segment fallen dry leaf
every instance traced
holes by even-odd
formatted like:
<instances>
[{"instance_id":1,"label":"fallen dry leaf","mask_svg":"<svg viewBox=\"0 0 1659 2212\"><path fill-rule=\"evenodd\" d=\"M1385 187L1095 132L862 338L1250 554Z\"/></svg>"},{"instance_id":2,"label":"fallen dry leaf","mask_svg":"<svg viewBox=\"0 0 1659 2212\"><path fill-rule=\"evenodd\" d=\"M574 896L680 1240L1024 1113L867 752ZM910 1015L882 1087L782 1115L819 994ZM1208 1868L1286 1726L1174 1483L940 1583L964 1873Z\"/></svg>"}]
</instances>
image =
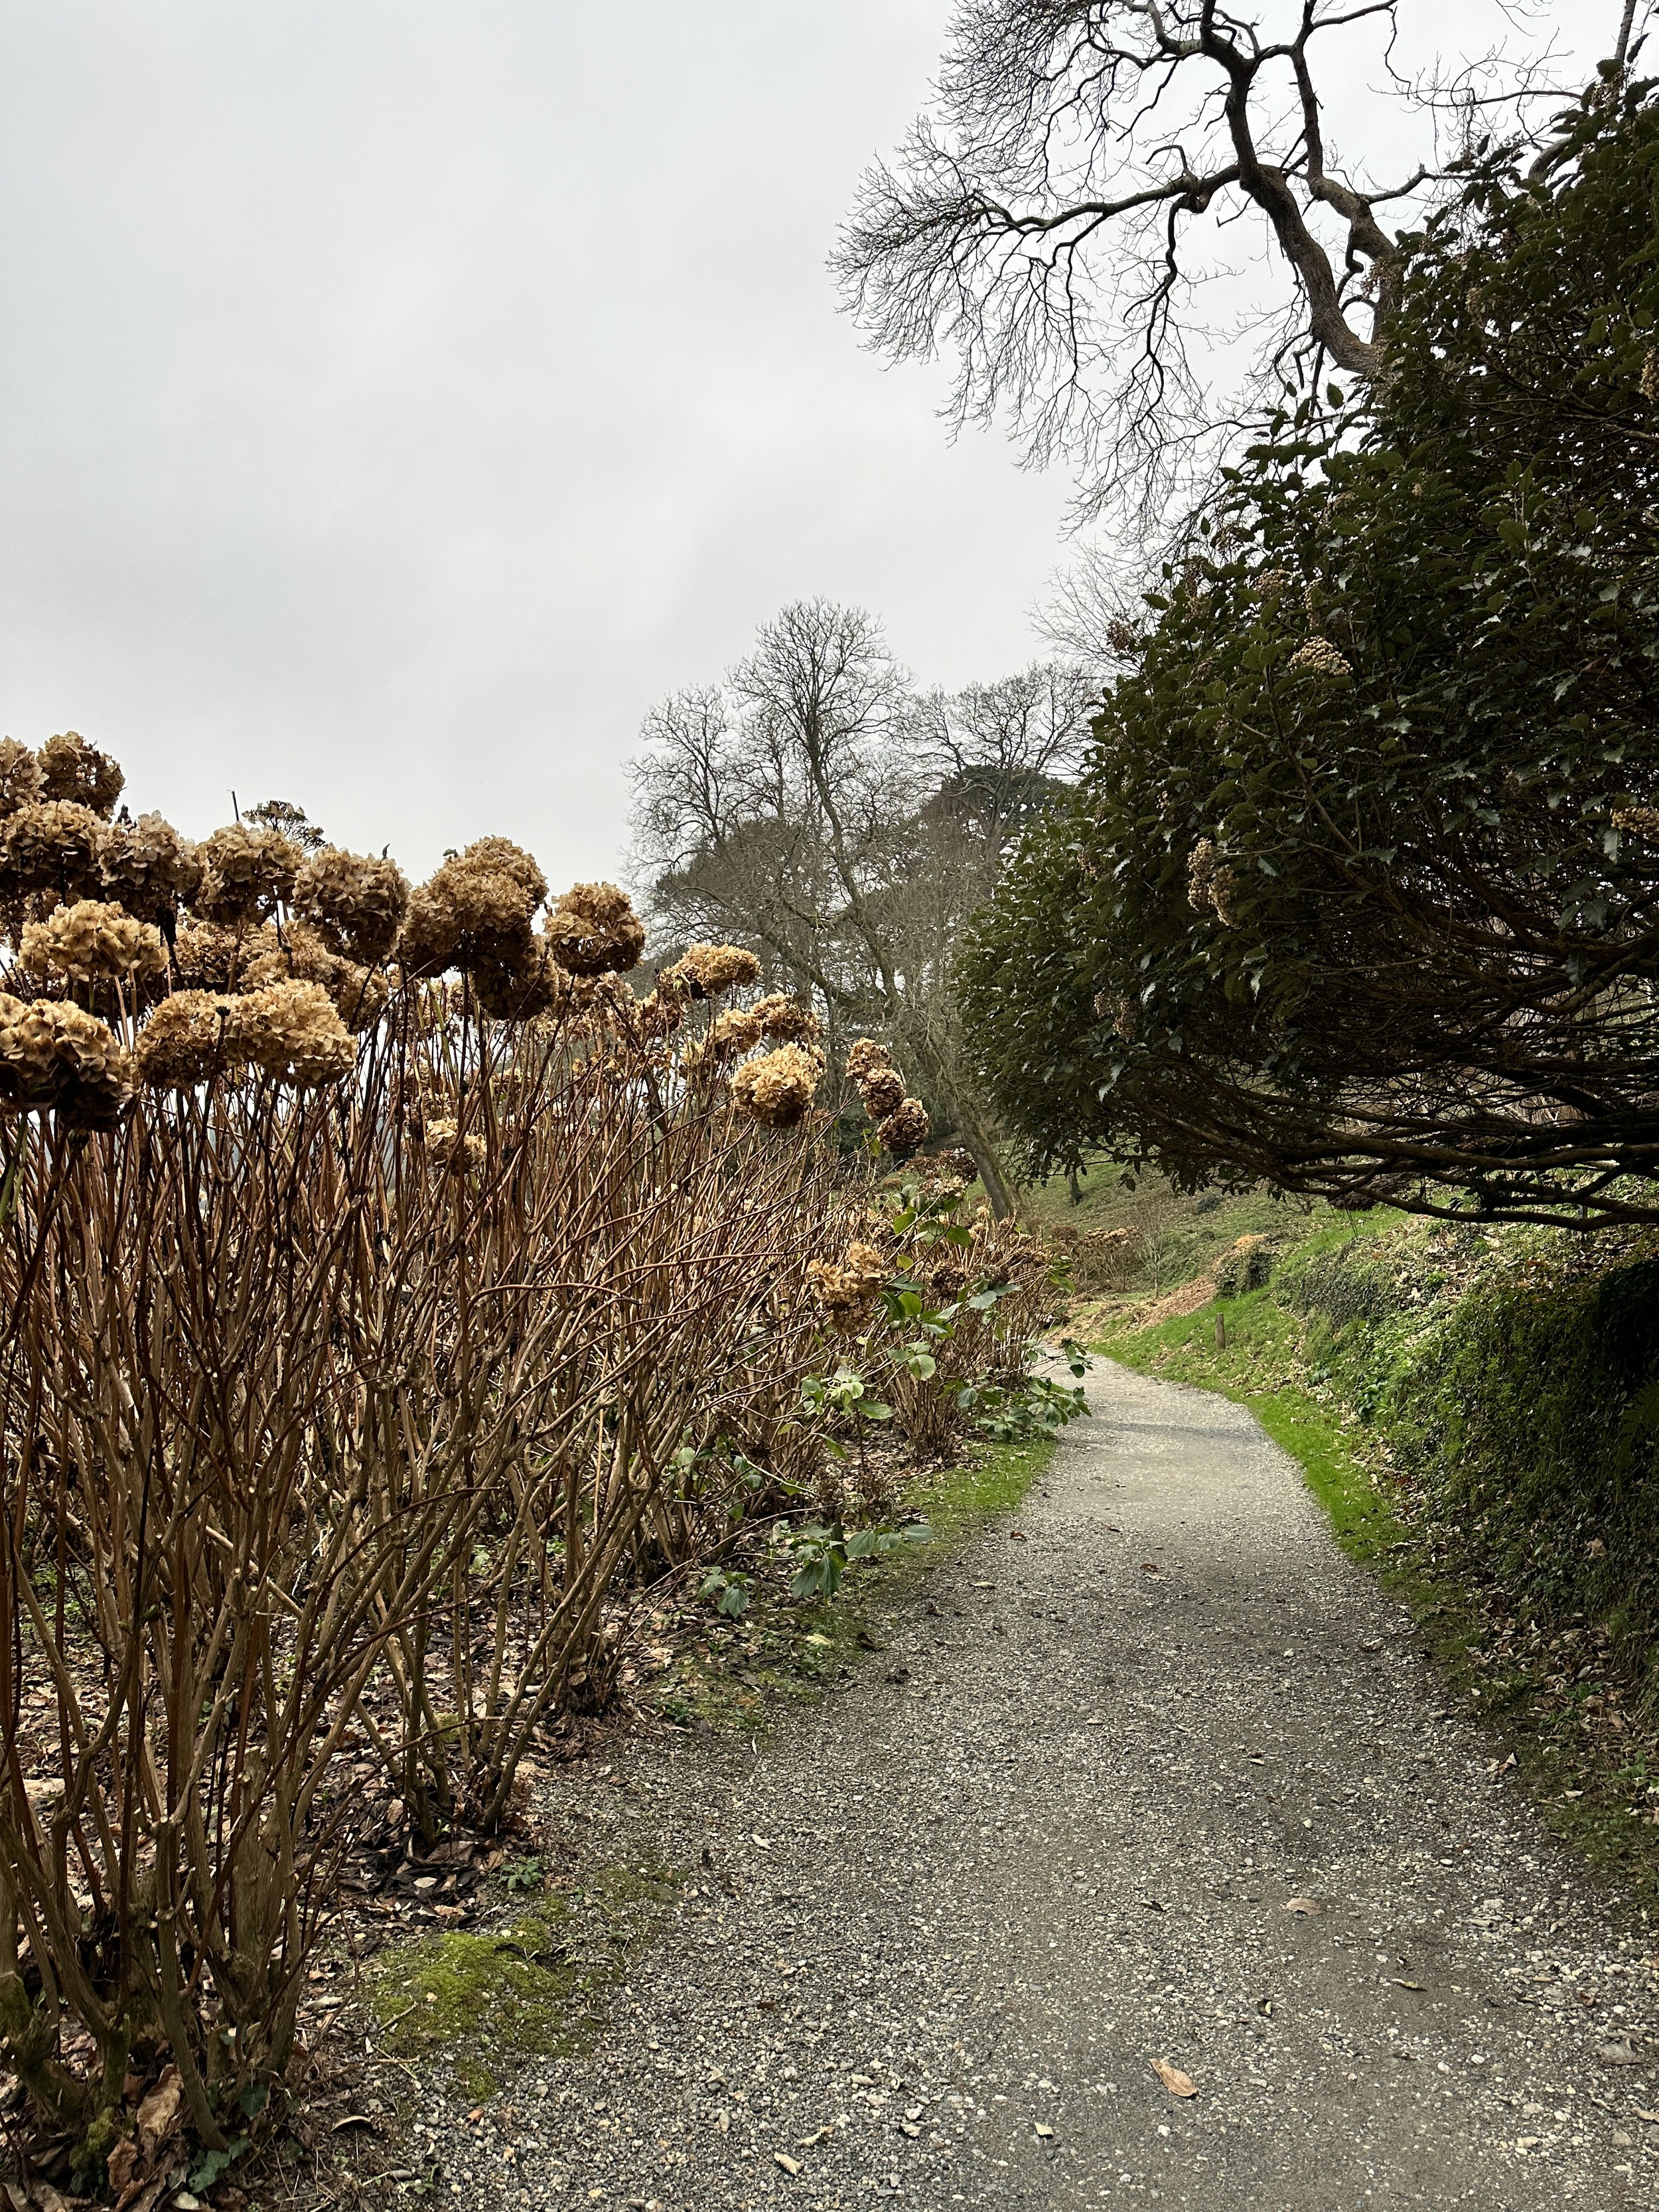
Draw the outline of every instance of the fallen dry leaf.
<instances>
[{"instance_id":1,"label":"fallen dry leaf","mask_svg":"<svg viewBox=\"0 0 1659 2212\"><path fill-rule=\"evenodd\" d=\"M179 2116L182 2098L182 2086L177 2068L169 2065L156 2085L140 2104L137 2116L140 2139L146 2152L150 2157L172 2130Z\"/></svg>"},{"instance_id":2,"label":"fallen dry leaf","mask_svg":"<svg viewBox=\"0 0 1659 2212\"><path fill-rule=\"evenodd\" d=\"M1285 1910L1290 1913L1305 1916L1316 1916L1322 1914L1324 1908L1318 1901L1304 1897L1295 1897L1287 1902Z\"/></svg>"},{"instance_id":3,"label":"fallen dry leaf","mask_svg":"<svg viewBox=\"0 0 1659 2212\"><path fill-rule=\"evenodd\" d=\"M1659 2112L1638 2106L1634 2110L1636 2118L1646 2124L1659 2126Z\"/></svg>"},{"instance_id":4,"label":"fallen dry leaf","mask_svg":"<svg viewBox=\"0 0 1659 2212\"><path fill-rule=\"evenodd\" d=\"M1405 1990L1419 1992L1424 1992L1425 1986L1419 1982L1401 1978L1391 1978L1395 1985Z\"/></svg>"},{"instance_id":5,"label":"fallen dry leaf","mask_svg":"<svg viewBox=\"0 0 1659 2212\"><path fill-rule=\"evenodd\" d=\"M813 2148L830 2139L833 2134L833 2127L826 2123L811 2135L798 2140L796 2148L804 2149Z\"/></svg>"},{"instance_id":6,"label":"fallen dry leaf","mask_svg":"<svg viewBox=\"0 0 1659 2212\"><path fill-rule=\"evenodd\" d=\"M109 2152L106 2165L107 2184L118 2197L133 2182L138 2158L137 2145L132 2138L122 2137Z\"/></svg>"},{"instance_id":7,"label":"fallen dry leaf","mask_svg":"<svg viewBox=\"0 0 1659 2212\"><path fill-rule=\"evenodd\" d=\"M801 2162L782 2151L775 2151L774 2162L785 2172L792 2176L799 2174L801 2170Z\"/></svg>"},{"instance_id":8,"label":"fallen dry leaf","mask_svg":"<svg viewBox=\"0 0 1659 2212\"><path fill-rule=\"evenodd\" d=\"M1152 2070L1170 2094L1181 2098L1190 2098L1197 2094L1196 2085L1188 2075L1164 2058L1154 2058L1148 2061Z\"/></svg>"},{"instance_id":9,"label":"fallen dry leaf","mask_svg":"<svg viewBox=\"0 0 1659 2212\"><path fill-rule=\"evenodd\" d=\"M167 2178L164 2173L148 2181L136 2184L118 2200L117 2212L152 2212L167 2188Z\"/></svg>"}]
</instances>

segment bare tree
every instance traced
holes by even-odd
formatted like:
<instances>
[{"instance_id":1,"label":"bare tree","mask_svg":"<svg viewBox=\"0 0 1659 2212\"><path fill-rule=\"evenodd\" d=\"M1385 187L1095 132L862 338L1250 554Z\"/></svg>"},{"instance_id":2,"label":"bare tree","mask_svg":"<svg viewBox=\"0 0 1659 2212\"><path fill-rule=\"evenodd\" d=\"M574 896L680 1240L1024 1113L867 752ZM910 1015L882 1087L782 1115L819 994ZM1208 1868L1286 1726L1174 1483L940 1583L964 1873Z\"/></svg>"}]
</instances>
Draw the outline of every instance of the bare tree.
<instances>
[{"instance_id":1,"label":"bare tree","mask_svg":"<svg viewBox=\"0 0 1659 2212\"><path fill-rule=\"evenodd\" d=\"M1331 34L1373 36L1390 52L1399 0L1266 0L1282 36L1214 0L960 0L933 109L915 121L895 161L867 171L832 263L850 309L890 357L956 355L955 419L988 422L1006 410L1036 463L1064 450L1081 462L1085 513L1138 495L1143 514L1157 511L1183 469L1196 470L1227 428L1224 405L1206 394L1193 354L1195 291L1221 235L1250 216L1263 224L1287 282L1262 312L1258 358L1316 374L1324 362L1369 380L1379 373L1407 248L1386 218L1432 180L1422 164L1375 182L1362 165L1340 162L1328 142L1314 56ZM1439 102L1468 122L1477 100L1467 84ZM1543 88L1531 76L1503 93L1511 109Z\"/></svg>"},{"instance_id":2,"label":"bare tree","mask_svg":"<svg viewBox=\"0 0 1659 2212\"><path fill-rule=\"evenodd\" d=\"M973 1154L996 1212L1012 1203L996 1138L962 1064L951 969L961 927L993 888L1013 837L1079 765L1090 704L1088 682L1075 670L1047 667L956 695L915 695L870 615L818 601L785 608L722 685L677 693L646 718L643 754L635 763L636 857L659 925L677 934L717 933L752 946L772 974L818 1002L837 1045L856 1030L882 1034L901 1048Z\"/></svg>"}]
</instances>

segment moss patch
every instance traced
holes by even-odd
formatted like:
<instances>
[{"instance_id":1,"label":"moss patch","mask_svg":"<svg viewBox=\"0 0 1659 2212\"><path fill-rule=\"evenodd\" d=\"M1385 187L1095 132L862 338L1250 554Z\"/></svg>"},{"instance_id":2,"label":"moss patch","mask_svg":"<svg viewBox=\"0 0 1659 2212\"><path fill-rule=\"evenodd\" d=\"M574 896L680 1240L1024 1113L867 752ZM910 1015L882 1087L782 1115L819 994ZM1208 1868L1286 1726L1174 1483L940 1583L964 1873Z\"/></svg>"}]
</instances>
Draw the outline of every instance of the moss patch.
<instances>
[{"instance_id":1,"label":"moss patch","mask_svg":"<svg viewBox=\"0 0 1659 2212\"><path fill-rule=\"evenodd\" d=\"M630 1960L653 1939L678 1894L680 1878L666 1868L599 1868L567 1895L546 1894L513 1919L489 1927L429 1935L391 1951L366 1984L365 2002L382 2029L384 2049L403 2058L443 2062L468 2094L480 2100L491 2096L525 2057L572 2054L586 2047L599 2023L589 2008L621 1981Z\"/></svg>"}]
</instances>

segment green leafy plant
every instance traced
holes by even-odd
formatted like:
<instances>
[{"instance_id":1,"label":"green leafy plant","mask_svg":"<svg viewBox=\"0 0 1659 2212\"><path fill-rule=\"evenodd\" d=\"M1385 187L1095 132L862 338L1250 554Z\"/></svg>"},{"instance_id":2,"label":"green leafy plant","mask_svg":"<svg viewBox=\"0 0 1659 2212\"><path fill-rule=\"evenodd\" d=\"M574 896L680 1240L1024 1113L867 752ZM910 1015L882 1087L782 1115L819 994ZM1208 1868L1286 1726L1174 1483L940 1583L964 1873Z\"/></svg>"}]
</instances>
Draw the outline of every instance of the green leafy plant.
<instances>
[{"instance_id":1,"label":"green leafy plant","mask_svg":"<svg viewBox=\"0 0 1659 2212\"><path fill-rule=\"evenodd\" d=\"M789 1592L794 1598L832 1600L849 1567L887 1555L908 1545L925 1544L932 1540L932 1528L926 1522L916 1522L897 1529L872 1527L845 1532L839 1524L809 1523L798 1529L781 1528L775 1540L780 1549L794 1565Z\"/></svg>"},{"instance_id":2,"label":"green leafy plant","mask_svg":"<svg viewBox=\"0 0 1659 2212\"><path fill-rule=\"evenodd\" d=\"M699 1595L705 1600L714 1603L719 1614L733 1619L740 1618L749 1610L752 1597L752 1577L743 1573L714 1567L705 1575L699 1586Z\"/></svg>"}]
</instances>

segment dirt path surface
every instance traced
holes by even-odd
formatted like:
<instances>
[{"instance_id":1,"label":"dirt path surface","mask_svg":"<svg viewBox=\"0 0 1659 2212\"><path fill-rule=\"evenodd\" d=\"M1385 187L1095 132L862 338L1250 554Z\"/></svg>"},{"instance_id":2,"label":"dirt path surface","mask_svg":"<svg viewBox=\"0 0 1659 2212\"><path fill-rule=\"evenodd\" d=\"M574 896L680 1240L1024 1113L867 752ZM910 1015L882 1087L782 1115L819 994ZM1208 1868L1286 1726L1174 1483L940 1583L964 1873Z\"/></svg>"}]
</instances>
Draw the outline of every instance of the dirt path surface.
<instances>
[{"instance_id":1,"label":"dirt path surface","mask_svg":"<svg viewBox=\"0 0 1659 2212\"><path fill-rule=\"evenodd\" d=\"M1102 1366L1091 1386L1094 1418L1071 1431L1021 1516L937 1571L862 1680L741 1749L647 1746L579 1801L594 1846L687 1869L688 1889L663 1939L636 1963L588 2057L538 2063L483 2118L431 2113L441 2199L503 2207L605 2204L712 2212L755 2206L1091 2207L1147 2201L1218 2212L1358 2207L1622 2208L1654 2203L1659 2145L1654 1931L1620 1923L1503 1780L1474 1729L1443 1715L1404 1614L1339 1553L1293 1468L1243 1411L1213 1397ZM1170 2094L1152 2060L1189 2075L1195 2096Z\"/></svg>"}]
</instances>

